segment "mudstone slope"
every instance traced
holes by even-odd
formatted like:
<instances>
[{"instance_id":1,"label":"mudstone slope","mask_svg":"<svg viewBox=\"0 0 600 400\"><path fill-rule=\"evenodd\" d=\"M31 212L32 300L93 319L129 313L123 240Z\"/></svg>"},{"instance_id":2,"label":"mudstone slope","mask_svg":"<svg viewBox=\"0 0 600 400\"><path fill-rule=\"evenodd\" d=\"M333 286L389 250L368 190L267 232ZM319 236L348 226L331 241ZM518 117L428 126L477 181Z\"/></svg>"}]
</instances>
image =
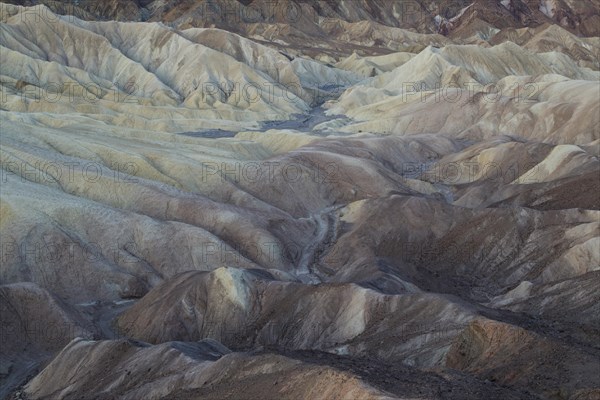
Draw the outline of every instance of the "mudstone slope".
<instances>
[{"instance_id":1,"label":"mudstone slope","mask_svg":"<svg viewBox=\"0 0 600 400\"><path fill-rule=\"evenodd\" d=\"M597 399L600 395L600 162L600 70L599 5L597 1L397 2L382 1L192 2L120 1L70 3L58 1L0 3L0 237L1 247L0 290L0 396L15 399L414 399ZM231 10L254 18L236 22Z\"/></svg>"}]
</instances>

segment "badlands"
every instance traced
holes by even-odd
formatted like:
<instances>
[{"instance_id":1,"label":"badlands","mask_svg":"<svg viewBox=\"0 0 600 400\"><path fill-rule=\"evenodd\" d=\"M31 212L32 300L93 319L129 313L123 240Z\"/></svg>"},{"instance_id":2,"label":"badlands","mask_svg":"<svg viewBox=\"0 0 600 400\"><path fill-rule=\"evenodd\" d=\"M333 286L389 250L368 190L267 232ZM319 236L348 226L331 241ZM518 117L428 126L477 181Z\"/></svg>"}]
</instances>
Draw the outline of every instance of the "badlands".
<instances>
[{"instance_id":1,"label":"badlands","mask_svg":"<svg viewBox=\"0 0 600 400\"><path fill-rule=\"evenodd\" d=\"M600 397L600 0L160 0L54 1L0 2L0 399L351 399L596 400Z\"/></svg>"}]
</instances>

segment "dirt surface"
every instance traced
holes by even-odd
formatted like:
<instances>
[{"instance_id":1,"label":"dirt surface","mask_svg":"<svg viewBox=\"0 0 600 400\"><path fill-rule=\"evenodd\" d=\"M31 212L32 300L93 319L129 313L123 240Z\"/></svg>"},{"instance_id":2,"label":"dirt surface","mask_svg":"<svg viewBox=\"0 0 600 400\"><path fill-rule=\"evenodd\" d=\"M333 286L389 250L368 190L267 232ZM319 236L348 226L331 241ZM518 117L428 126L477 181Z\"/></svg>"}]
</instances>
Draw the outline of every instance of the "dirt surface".
<instances>
[{"instance_id":1,"label":"dirt surface","mask_svg":"<svg viewBox=\"0 0 600 400\"><path fill-rule=\"evenodd\" d=\"M82 2L45 1L28 8L0 2L0 173L0 396L15 399L522 399L589 400L600 396L600 180L600 68L599 1L411 1L411 11L392 1L132 1ZM259 20L243 22L228 20L252 9L261 11ZM279 15L297 6L302 11L293 22Z\"/></svg>"}]
</instances>

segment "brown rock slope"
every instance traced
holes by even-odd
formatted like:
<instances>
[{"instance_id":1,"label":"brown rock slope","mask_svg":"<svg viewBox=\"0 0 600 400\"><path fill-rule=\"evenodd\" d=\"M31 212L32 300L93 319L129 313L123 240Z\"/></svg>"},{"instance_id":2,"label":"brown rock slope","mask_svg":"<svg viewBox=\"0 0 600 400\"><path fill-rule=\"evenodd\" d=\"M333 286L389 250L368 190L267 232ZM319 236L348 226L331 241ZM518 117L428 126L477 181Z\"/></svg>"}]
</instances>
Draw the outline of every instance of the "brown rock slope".
<instances>
[{"instance_id":1,"label":"brown rock slope","mask_svg":"<svg viewBox=\"0 0 600 400\"><path fill-rule=\"evenodd\" d=\"M78 338L71 342L44 371L28 384L23 393L33 398L84 399L116 398L129 399L147 398L208 399L281 399L408 399L417 396L433 397L442 392L448 399L475 399L481 394L509 399L524 399L532 397L493 384L483 385L457 374L442 377L433 373L423 373L396 366L372 366L358 362L350 364L344 359L326 355L313 359L308 358L306 353L291 353L285 356L263 351L254 353L233 353L213 339L194 343L170 342L152 346L141 342L124 340L106 341L88 341ZM82 362L103 378L99 380L95 375L64 367Z\"/></svg>"},{"instance_id":2,"label":"brown rock slope","mask_svg":"<svg viewBox=\"0 0 600 400\"><path fill-rule=\"evenodd\" d=\"M499 30L529 28L536 28L546 24L553 24L581 36L599 36L600 17L597 11L600 6L599 1L531 0L482 1L454 0L435 1L429 0L399 1L345 0L341 1L303 0L290 0L274 2L267 0L243 1L239 0L197 1L191 2L114 0L102 2L83 0L74 4L69 1L44 0L40 2L24 1L9 1L9 3L30 6L42 3L58 14L75 16L89 20L152 21L166 22L178 28L216 27L232 31L290 52L297 52L325 58L338 58L356 51L366 55L387 54L390 50L411 49L419 51L429 44L449 42L441 36L446 35L454 40L476 43L499 39L494 37ZM433 35L429 38L409 33L403 30Z\"/></svg>"},{"instance_id":3,"label":"brown rock slope","mask_svg":"<svg viewBox=\"0 0 600 400\"><path fill-rule=\"evenodd\" d=\"M32 377L42 369L43 363L48 361L71 340L79 336L91 337L94 333L85 327L89 326L84 319L80 317L74 309L47 291L32 283L24 282L0 286L0 320L1 324L0 349L0 364L3 368L0 372L0 394L3 398L8 395L11 388Z\"/></svg>"}]
</instances>

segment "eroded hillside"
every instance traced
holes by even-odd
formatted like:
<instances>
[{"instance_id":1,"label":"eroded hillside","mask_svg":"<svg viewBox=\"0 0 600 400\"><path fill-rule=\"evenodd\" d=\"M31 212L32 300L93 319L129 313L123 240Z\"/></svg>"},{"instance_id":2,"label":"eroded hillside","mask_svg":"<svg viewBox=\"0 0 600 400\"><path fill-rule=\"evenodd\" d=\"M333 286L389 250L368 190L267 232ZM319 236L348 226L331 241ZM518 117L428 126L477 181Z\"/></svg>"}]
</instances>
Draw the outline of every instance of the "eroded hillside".
<instances>
[{"instance_id":1,"label":"eroded hillside","mask_svg":"<svg viewBox=\"0 0 600 400\"><path fill-rule=\"evenodd\" d=\"M244 399L596 399L600 394L600 203L599 198L600 76L597 2L520 1L448 3L412 2L421 11L409 20L393 1L280 2L213 2L215 7L235 3L236 10L263 10L259 22L204 21L206 2L80 1L77 6L54 1L29 7L0 3L0 160L1 166L0 239L1 396L17 399ZM268 10L298 9L298 21L266 18Z\"/></svg>"}]
</instances>

